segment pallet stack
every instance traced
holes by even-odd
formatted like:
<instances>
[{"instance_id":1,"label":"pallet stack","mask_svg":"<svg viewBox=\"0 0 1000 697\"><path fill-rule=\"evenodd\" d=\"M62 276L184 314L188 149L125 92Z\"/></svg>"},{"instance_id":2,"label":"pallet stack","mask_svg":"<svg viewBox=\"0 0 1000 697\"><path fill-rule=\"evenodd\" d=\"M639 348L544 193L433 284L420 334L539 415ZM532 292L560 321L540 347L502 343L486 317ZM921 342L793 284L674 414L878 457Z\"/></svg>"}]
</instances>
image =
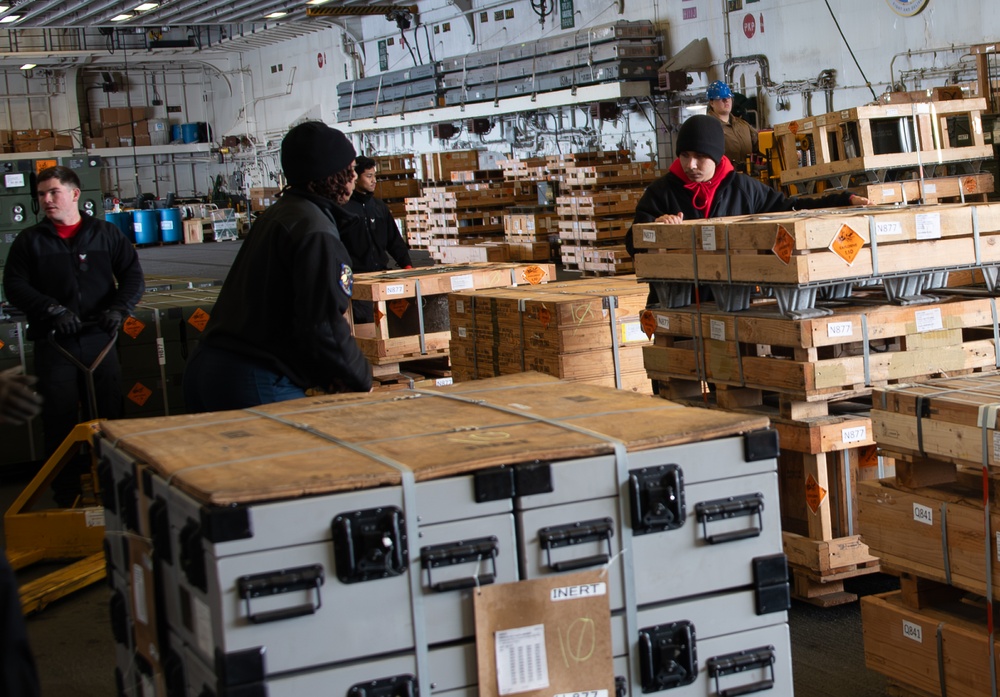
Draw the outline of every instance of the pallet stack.
<instances>
[{"instance_id":1,"label":"pallet stack","mask_svg":"<svg viewBox=\"0 0 1000 697\"><path fill-rule=\"evenodd\" d=\"M553 258L554 244L558 238L558 217L551 208L539 206L513 206L508 208L503 217L504 233L511 260L524 261L545 261Z\"/></svg>"},{"instance_id":2,"label":"pallet stack","mask_svg":"<svg viewBox=\"0 0 1000 697\"><path fill-rule=\"evenodd\" d=\"M548 165L552 179L559 182L560 195L556 197L556 212L560 216L559 233L561 261L566 269L581 271L584 275L607 276L630 274L634 272L632 260L625 247L624 240L634 215L635 208L647 185L657 176L652 163L632 163L627 152L583 153L550 157Z\"/></svg>"},{"instance_id":3,"label":"pallet stack","mask_svg":"<svg viewBox=\"0 0 1000 697\"><path fill-rule=\"evenodd\" d=\"M650 342L639 324L639 315L645 306L646 288L636 283L634 276L609 279L586 279L512 288L500 288L452 293L448 299L451 330L450 350L455 381L466 381L533 370L564 379L619 388L648 394L651 389L642 364L642 348Z\"/></svg>"},{"instance_id":4,"label":"pallet stack","mask_svg":"<svg viewBox=\"0 0 1000 697\"><path fill-rule=\"evenodd\" d=\"M824 186L846 189L879 204L921 201L931 203L949 200L985 200L985 195L993 191L993 175L980 172L983 161L993 157L993 147L983 141L982 115L986 110L985 99L955 99L916 102L901 99L890 104L858 107L775 125L776 152L782 168L781 182L784 187L794 186L799 193L811 193Z\"/></svg>"},{"instance_id":5,"label":"pallet stack","mask_svg":"<svg viewBox=\"0 0 1000 697\"><path fill-rule=\"evenodd\" d=\"M993 631L995 599L1000 597L1000 562L997 555L1000 527L995 488L1000 459L997 447L1000 437L1000 375L950 378L876 390L872 397L874 433L879 449L897 459L896 478L860 484L860 520L862 534L885 565L900 573L901 591L862 598L861 609L867 667L880 672L911 693L942 695L990 695L995 687L997 639Z\"/></svg>"},{"instance_id":6,"label":"pallet stack","mask_svg":"<svg viewBox=\"0 0 1000 697\"><path fill-rule=\"evenodd\" d=\"M393 217L397 219L405 219L406 211L406 199L412 197L419 197L421 193L420 182L416 179L415 158L413 154L375 156L377 180L374 196L384 201L388 206Z\"/></svg>"}]
</instances>

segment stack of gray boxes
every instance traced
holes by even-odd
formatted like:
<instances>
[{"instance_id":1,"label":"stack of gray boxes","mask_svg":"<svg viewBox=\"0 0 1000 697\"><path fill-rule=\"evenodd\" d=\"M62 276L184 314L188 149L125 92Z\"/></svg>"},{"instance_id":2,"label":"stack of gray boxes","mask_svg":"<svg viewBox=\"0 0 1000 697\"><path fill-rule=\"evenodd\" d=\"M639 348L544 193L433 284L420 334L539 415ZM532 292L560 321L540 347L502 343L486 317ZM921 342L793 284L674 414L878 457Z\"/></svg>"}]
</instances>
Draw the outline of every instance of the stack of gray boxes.
<instances>
[{"instance_id":1,"label":"stack of gray boxes","mask_svg":"<svg viewBox=\"0 0 1000 697\"><path fill-rule=\"evenodd\" d=\"M472 592L481 584L513 582L590 568L607 569L616 694L722 695L771 689L773 695L792 695L791 660L787 624L789 590L780 530L776 465L777 439L765 419L683 407L653 398L528 374L461 384L432 391L312 398L250 411L107 423L100 448L113 609L119 616L119 673L124 690L161 683L167 695L440 695L470 697L478 693ZM456 443L455 463L438 443Z\"/></svg>"}]
</instances>

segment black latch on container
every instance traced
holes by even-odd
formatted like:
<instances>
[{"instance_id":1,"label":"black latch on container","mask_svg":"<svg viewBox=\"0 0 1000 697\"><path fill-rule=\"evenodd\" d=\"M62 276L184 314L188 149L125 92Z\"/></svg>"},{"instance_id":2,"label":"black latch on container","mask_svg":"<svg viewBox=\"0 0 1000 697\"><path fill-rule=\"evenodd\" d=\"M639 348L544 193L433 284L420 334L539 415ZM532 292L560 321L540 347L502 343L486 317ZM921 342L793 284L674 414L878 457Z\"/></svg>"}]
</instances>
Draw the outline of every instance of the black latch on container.
<instances>
[{"instance_id":1,"label":"black latch on container","mask_svg":"<svg viewBox=\"0 0 1000 697\"><path fill-rule=\"evenodd\" d=\"M215 662L216 676L219 684L227 688L246 685L251 688L262 686L266 675L265 658L265 647L253 647L247 649L226 653L216 647ZM226 695L233 694L232 690L219 690ZM266 695L266 691L258 694Z\"/></svg>"},{"instance_id":2,"label":"black latch on container","mask_svg":"<svg viewBox=\"0 0 1000 697\"><path fill-rule=\"evenodd\" d=\"M764 506L764 498L762 493L757 493L696 503L695 510L698 521L702 524L703 536L706 541L711 544L725 543L759 536L763 529L763 522L762 513ZM745 529L710 535L708 531L708 523L753 515L757 515L757 525Z\"/></svg>"},{"instance_id":3,"label":"black latch on container","mask_svg":"<svg viewBox=\"0 0 1000 697\"><path fill-rule=\"evenodd\" d=\"M322 565L316 564L244 576L237 579L238 596L244 601L247 619L252 623L259 624L299 617L315 613L322 605L320 588L323 584L325 579ZM251 599L303 590L314 591L316 601L270 611L254 613L251 608Z\"/></svg>"},{"instance_id":4,"label":"black latch on container","mask_svg":"<svg viewBox=\"0 0 1000 697\"><path fill-rule=\"evenodd\" d=\"M135 531L139 531L138 516L138 506L135 475L130 473L115 484L115 488L118 505L123 526L128 530Z\"/></svg>"},{"instance_id":5,"label":"black latch on container","mask_svg":"<svg viewBox=\"0 0 1000 697\"><path fill-rule=\"evenodd\" d=\"M370 681L353 685L347 692L347 697L416 697L419 693L414 675L399 675Z\"/></svg>"},{"instance_id":6,"label":"black latch on container","mask_svg":"<svg viewBox=\"0 0 1000 697\"><path fill-rule=\"evenodd\" d=\"M551 464L547 462L536 461L536 462L518 464L514 469L514 496L525 496L546 493L551 493L554 489L551 472Z\"/></svg>"},{"instance_id":7,"label":"black latch on container","mask_svg":"<svg viewBox=\"0 0 1000 697\"><path fill-rule=\"evenodd\" d=\"M120 590L115 589L112 594L110 599L109 606L112 633L114 638L117 643L127 648L131 648L131 627L128 617L128 604L124 596Z\"/></svg>"},{"instance_id":8,"label":"black latch on container","mask_svg":"<svg viewBox=\"0 0 1000 697\"><path fill-rule=\"evenodd\" d=\"M790 587L788 578L787 561L786 555L782 553L754 558L752 562L754 579L756 612L759 615L787 611L791 608Z\"/></svg>"},{"instance_id":9,"label":"black latch on container","mask_svg":"<svg viewBox=\"0 0 1000 697\"><path fill-rule=\"evenodd\" d=\"M686 518L684 495L683 473L679 465L672 464L631 470L629 474L629 482L633 536L676 529L682 527Z\"/></svg>"},{"instance_id":10,"label":"black latch on container","mask_svg":"<svg viewBox=\"0 0 1000 697\"><path fill-rule=\"evenodd\" d=\"M494 536L486 537L428 546L421 548L421 565L427 572L428 586L438 592L446 592L490 584L494 583L497 574L496 559L499 553L498 539ZM472 576L434 583L432 579L432 569L460 564L473 563L480 564L486 558L490 563L490 571Z\"/></svg>"},{"instance_id":11,"label":"black latch on container","mask_svg":"<svg viewBox=\"0 0 1000 697\"><path fill-rule=\"evenodd\" d=\"M753 462L777 457L779 453L779 439L777 430L769 428L749 432L744 435L744 458L746 462Z\"/></svg>"},{"instance_id":12,"label":"black latch on container","mask_svg":"<svg viewBox=\"0 0 1000 697\"><path fill-rule=\"evenodd\" d=\"M107 457L102 457L98 463L97 468L97 476L101 491L101 502L104 508L109 512L117 516L118 512L117 500L112 468L110 461Z\"/></svg>"},{"instance_id":13,"label":"black latch on container","mask_svg":"<svg viewBox=\"0 0 1000 697\"><path fill-rule=\"evenodd\" d=\"M219 543L252 538L253 534L249 508L244 505L233 505L224 507L201 508L200 515L203 536L212 543Z\"/></svg>"},{"instance_id":14,"label":"black latch on container","mask_svg":"<svg viewBox=\"0 0 1000 697\"><path fill-rule=\"evenodd\" d=\"M628 697L626 678L622 676L615 676L615 697Z\"/></svg>"},{"instance_id":15,"label":"black latch on container","mask_svg":"<svg viewBox=\"0 0 1000 697\"><path fill-rule=\"evenodd\" d=\"M698 672L697 663L695 628L688 620L644 628L639 631L639 643L642 693L650 693L688 685L696 681Z\"/></svg>"},{"instance_id":16,"label":"black latch on container","mask_svg":"<svg viewBox=\"0 0 1000 697\"><path fill-rule=\"evenodd\" d=\"M152 548L157 560L172 565L173 563L172 555L171 532L169 522L169 514L167 502L163 498L158 496L153 501L149 508L148 514L151 537L153 543Z\"/></svg>"},{"instance_id":17,"label":"black latch on container","mask_svg":"<svg viewBox=\"0 0 1000 697\"><path fill-rule=\"evenodd\" d=\"M540 544L546 551L548 566L556 571L574 570L608 563L612 555L611 539L613 535L613 520L609 518L601 518L562 525L545 527L539 530L538 535ZM558 562L552 562L550 550L563 547L601 540L607 541L607 553Z\"/></svg>"},{"instance_id":18,"label":"black latch on container","mask_svg":"<svg viewBox=\"0 0 1000 697\"><path fill-rule=\"evenodd\" d=\"M497 500L508 499L514 497L514 477L513 468L501 466L477 471L473 476L476 502L480 503Z\"/></svg>"},{"instance_id":19,"label":"black latch on container","mask_svg":"<svg viewBox=\"0 0 1000 697\"><path fill-rule=\"evenodd\" d=\"M401 510L396 507L385 507L343 513L336 516L331 525L337 576L342 583L354 583L400 575L405 572L408 561L407 541L405 521Z\"/></svg>"},{"instance_id":20,"label":"black latch on container","mask_svg":"<svg viewBox=\"0 0 1000 697\"><path fill-rule=\"evenodd\" d=\"M189 583L195 588L207 593L207 571L201 533L201 527L199 523L189 519L187 524L183 526L178 535L179 553L179 564Z\"/></svg>"},{"instance_id":21,"label":"black latch on container","mask_svg":"<svg viewBox=\"0 0 1000 697\"><path fill-rule=\"evenodd\" d=\"M775 651L773 646L765 646L711 658L706 661L706 666L709 676L715 680L715 690L714 694L720 697L734 697L772 689L774 685L774 675ZM756 669L767 669L769 677L754 682L725 689L720 689L720 677L740 673Z\"/></svg>"}]
</instances>

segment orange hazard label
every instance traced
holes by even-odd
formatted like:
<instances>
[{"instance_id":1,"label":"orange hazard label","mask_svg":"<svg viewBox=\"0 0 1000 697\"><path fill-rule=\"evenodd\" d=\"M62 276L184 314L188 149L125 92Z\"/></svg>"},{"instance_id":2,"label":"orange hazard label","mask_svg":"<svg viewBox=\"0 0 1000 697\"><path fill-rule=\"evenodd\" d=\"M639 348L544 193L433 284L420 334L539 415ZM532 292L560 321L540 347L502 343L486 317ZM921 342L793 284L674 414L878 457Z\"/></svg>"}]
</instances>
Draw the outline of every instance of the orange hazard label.
<instances>
[{"instance_id":1,"label":"orange hazard label","mask_svg":"<svg viewBox=\"0 0 1000 697\"><path fill-rule=\"evenodd\" d=\"M778 226L772 251L785 265L789 265L794 249L794 238L782 225Z\"/></svg>"},{"instance_id":2,"label":"orange hazard label","mask_svg":"<svg viewBox=\"0 0 1000 697\"><path fill-rule=\"evenodd\" d=\"M862 236L847 225L842 225L836 236L829 247L833 252L846 261L848 265L852 265L864 246L866 241Z\"/></svg>"},{"instance_id":3,"label":"orange hazard label","mask_svg":"<svg viewBox=\"0 0 1000 697\"><path fill-rule=\"evenodd\" d=\"M799 130L799 126L798 122L794 121L789 124L788 129L793 135L797 134Z\"/></svg>"},{"instance_id":4,"label":"orange hazard label","mask_svg":"<svg viewBox=\"0 0 1000 697\"><path fill-rule=\"evenodd\" d=\"M40 159L35 161L36 173L40 173L44 170L58 165L57 160Z\"/></svg>"},{"instance_id":5,"label":"orange hazard label","mask_svg":"<svg viewBox=\"0 0 1000 697\"><path fill-rule=\"evenodd\" d=\"M640 315L640 326L644 334L651 340L656 330L657 324L656 317L652 311L648 310L643 310Z\"/></svg>"},{"instance_id":6,"label":"orange hazard label","mask_svg":"<svg viewBox=\"0 0 1000 697\"><path fill-rule=\"evenodd\" d=\"M821 487L811 474L807 476L805 486L806 502L812 513L816 514L821 506L826 497L827 491Z\"/></svg>"},{"instance_id":7,"label":"orange hazard label","mask_svg":"<svg viewBox=\"0 0 1000 697\"><path fill-rule=\"evenodd\" d=\"M538 310L537 316L544 329L547 329L551 322L552 317L549 308L543 307Z\"/></svg>"},{"instance_id":8,"label":"orange hazard label","mask_svg":"<svg viewBox=\"0 0 1000 697\"><path fill-rule=\"evenodd\" d=\"M198 307L188 320L189 323L199 331L204 331L206 325L210 318L210 314Z\"/></svg>"},{"instance_id":9,"label":"orange hazard label","mask_svg":"<svg viewBox=\"0 0 1000 697\"><path fill-rule=\"evenodd\" d=\"M409 301L405 299L398 299L387 302L387 309L399 318L401 319L410 305Z\"/></svg>"},{"instance_id":10,"label":"orange hazard label","mask_svg":"<svg viewBox=\"0 0 1000 697\"><path fill-rule=\"evenodd\" d=\"M877 446L873 444L866 446L862 446L858 448L859 468L877 468L878 464L878 459Z\"/></svg>"},{"instance_id":11,"label":"orange hazard label","mask_svg":"<svg viewBox=\"0 0 1000 697\"><path fill-rule=\"evenodd\" d=\"M375 322L380 322L383 317L385 317L385 315L377 306L374 310L374 314Z\"/></svg>"},{"instance_id":12,"label":"orange hazard label","mask_svg":"<svg viewBox=\"0 0 1000 697\"><path fill-rule=\"evenodd\" d=\"M976 193L978 189L977 181L975 177L966 177L961 180L961 184L962 190L966 193Z\"/></svg>"},{"instance_id":13,"label":"orange hazard label","mask_svg":"<svg viewBox=\"0 0 1000 697\"><path fill-rule=\"evenodd\" d=\"M522 278L531 285L536 285L541 283L546 278L547 274L545 270L539 266L534 265L525 269L522 273Z\"/></svg>"},{"instance_id":14,"label":"orange hazard label","mask_svg":"<svg viewBox=\"0 0 1000 697\"><path fill-rule=\"evenodd\" d=\"M0 349L4 349L2 348L6 345L1 339L0 341Z\"/></svg>"},{"instance_id":15,"label":"orange hazard label","mask_svg":"<svg viewBox=\"0 0 1000 697\"><path fill-rule=\"evenodd\" d=\"M141 383L137 383L128 391L127 398L140 406L144 405L152 394L152 390Z\"/></svg>"},{"instance_id":16,"label":"orange hazard label","mask_svg":"<svg viewBox=\"0 0 1000 697\"><path fill-rule=\"evenodd\" d=\"M134 317L129 317L124 322L122 326L122 330L133 339L135 339L145 330L146 324Z\"/></svg>"}]
</instances>

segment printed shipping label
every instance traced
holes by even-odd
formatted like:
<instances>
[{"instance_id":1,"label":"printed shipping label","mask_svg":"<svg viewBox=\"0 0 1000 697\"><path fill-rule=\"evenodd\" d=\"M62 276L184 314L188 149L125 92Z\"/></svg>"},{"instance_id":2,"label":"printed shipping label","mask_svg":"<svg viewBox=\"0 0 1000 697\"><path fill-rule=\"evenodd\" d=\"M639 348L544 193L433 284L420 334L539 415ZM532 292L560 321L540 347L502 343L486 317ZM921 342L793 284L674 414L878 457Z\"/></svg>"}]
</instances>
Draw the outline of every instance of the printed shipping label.
<instances>
[{"instance_id":1,"label":"printed shipping label","mask_svg":"<svg viewBox=\"0 0 1000 697\"><path fill-rule=\"evenodd\" d=\"M726 341L725 323L723 321L715 320L710 320L710 336L712 340Z\"/></svg>"},{"instance_id":2,"label":"printed shipping label","mask_svg":"<svg viewBox=\"0 0 1000 697\"><path fill-rule=\"evenodd\" d=\"M474 289L474 281L473 277L470 273L469 275L456 276L451 278L451 290L456 291L461 290Z\"/></svg>"},{"instance_id":3,"label":"printed shipping label","mask_svg":"<svg viewBox=\"0 0 1000 697\"><path fill-rule=\"evenodd\" d=\"M995 431L993 435L993 455L994 463L1000 462L1000 432Z\"/></svg>"},{"instance_id":4,"label":"printed shipping label","mask_svg":"<svg viewBox=\"0 0 1000 697\"><path fill-rule=\"evenodd\" d=\"M85 510L85 527L105 527L105 514L103 508L94 508Z\"/></svg>"},{"instance_id":5,"label":"printed shipping label","mask_svg":"<svg viewBox=\"0 0 1000 697\"><path fill-rule=\"evenodd\" d=\"M702 226L701 230L702 234L702 248L707 251L716 251L716 234L715 226Z\"/></svg>"},{"instance_id":6,"label":"printed shipping label","mask_svg":"<svg viewBox=\"0 0 1000 697\"><path fill-rule=\"evenodd\" d=\"M656 315L656 326L665 330L670 330L670 318L662 315Z\"/></svg>"},{"instance_id":7,"label":"printed shipping label","mask_svg":"<svg viewBox=\"0 0 1000 697\"><path fill-rule=\"evenodd\" d=\"M544 624L498 631L495 634L495 656L497 672L498 691L501 696L534 690L546 689L549 685L545 641Z\"/></svg>"},{"instance_id":8,"label":"printed shipping label","mask_svg":"<svg viewBox=\"0 0 1000 697\"><path fill-rule=\"evenodd\" d=\"M621 343L627 343L641 341L649 341L642 328L640 322L626 322L621 325Z\"/></svg>"},{"instance_id":9,"label":"printed shipping label","mask_svg":"<svg viewBox=\"0 0 1000 697\"><path fill-rule=\"evenodd\" d=\"M933 525L933 509L927 506L922 505L918 503L913 503L913 519L917 522L928 525Z\"/></svg>"},{"instance_id":10,"label":"printed shipping label","mask_svg":"<svg viewBox=\"0 0 1000 697\"><path fill-rule=\"evenodd\" d=\"M655 230L644 229L642 232L642 239L644 242L655 243L656 241L656 234Z\"/></svg>"},{"instance_id":11,"label":"printed shipping label","mask_svg":"<svg viewBox=\"0 0 1000 697\"><path fill-rule=\"evenodd\" d=\"M914 218L916 229L915 235L917 240L922 240L939 239L941 235L940 213L925 213L923 214L916 214Z\"/></svg>"},{"instance_id":12,"label":"printed shipping label","mask_svg":"<svg viewBox=\"0 0 1000 697\"><path fill-rule=\"evenodd\" d=\"M135 619L144 625L148 625L149 621L148 610L146 606L146 593L144 569L141 564L135 563L132 566L133 598L133 606L135 610Z\"/></svg>"},{"instance_id":13,"label":"printed shipping label","mask_svg":"<svg viewBox=\"0 0 1000 697\"><path fill-rule=\"evenodd\" d=\"M465 314L465 305L464 300L458 299L456 302L456 314Z\"/></svg>"},{"instance_id":14,"label":"printed shipping label","mask_svg":"<svg viewBox=\"0 0 1000 697\"><path fill-rule=\"evenodd\" d=\"M904 620L902 621L903 629L903 636L917 642L922 644L922 628L920 625Z\"/></svg>"},{"instance_id":15,"label":"printed shipping label","mask_svg":"<svg viewBox=\"0 0 1000 697\"><path fill-rule=\"evenodd\" d=\"M920 333L935 331L943 329L942 317L940 308L935 308L930 310L916 311L915 314L916 330Z\"/></svg>"}]
</instances>

